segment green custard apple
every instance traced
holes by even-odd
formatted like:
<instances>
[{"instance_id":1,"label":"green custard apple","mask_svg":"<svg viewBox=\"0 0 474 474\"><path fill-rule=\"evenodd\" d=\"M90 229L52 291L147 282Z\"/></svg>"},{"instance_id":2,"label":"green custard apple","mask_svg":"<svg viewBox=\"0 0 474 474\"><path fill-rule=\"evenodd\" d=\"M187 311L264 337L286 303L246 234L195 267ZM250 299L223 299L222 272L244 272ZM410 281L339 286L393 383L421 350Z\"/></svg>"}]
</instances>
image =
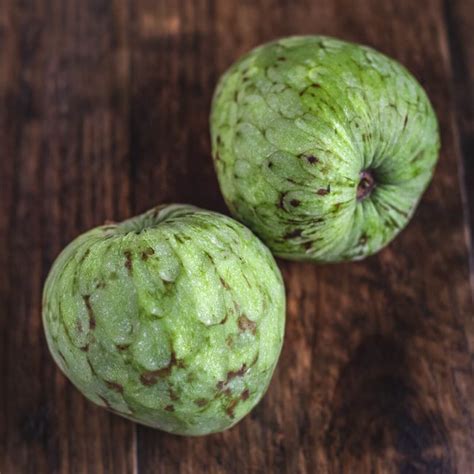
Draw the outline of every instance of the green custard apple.
<instances>
[{"instance_id":1,"label":"green custard apple","mask_svg":"<svg viewBox=\"0 0 474 474\"><path fill-rule=\"evenodd\" d=\"M233 215L251 228L275 254L284 258L325 262L360 259L376 252L392 240L409 221L421 196L431 179L440 146L437 120L427 95L411 74L397 62L370 48L327 37L305 36L285 38L259 47L244 56L223 75L215 91L210 119L213 157L223 195Z\"/></svg>"},{"instance_id":2,"label":"green custard apple","mask_svg":"<svg viewBox=\"0 0 474 474\"><path fill-rule=\"evenodd\" d=\"M269 250L244 226L228 217L186 205L170 205L158 207L122 223L98 227L83 234L69 244L56 260L46 281L43 298L43 321L49 348L57 364L78 389L90 400L136 422L180 435L200 435L221 431L233 425L248 413L261 399L269 384L281 350L285 317L285 294L281 275Z\"/></svg>"}]
</instances>

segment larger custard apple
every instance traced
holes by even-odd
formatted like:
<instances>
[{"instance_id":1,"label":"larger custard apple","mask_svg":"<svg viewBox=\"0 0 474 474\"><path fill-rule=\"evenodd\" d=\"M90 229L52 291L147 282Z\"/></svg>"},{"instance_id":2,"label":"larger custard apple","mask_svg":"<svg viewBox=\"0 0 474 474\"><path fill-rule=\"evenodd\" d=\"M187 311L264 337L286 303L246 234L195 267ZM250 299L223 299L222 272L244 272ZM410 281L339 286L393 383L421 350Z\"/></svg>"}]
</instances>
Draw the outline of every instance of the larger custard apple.
<instances>
[{"instance_id":1,"label":"larger custard apple","mask_svg":"<svg viewBox=\"0 0 474 474\"><path fill-rule=\"evenodd\" d=\"M242 57L221 78L214 96L210 123L214 161L223 195L232 213L255 232L276 255L289 259L328 262L359 259L376 252L392 240L409 221L423 192L430 181L438 155L439 139L437 120L427 95L411 74L397 62L368 47L319 36L304 36L281 39L257 48Z\"/></svg>"}]
</instances>

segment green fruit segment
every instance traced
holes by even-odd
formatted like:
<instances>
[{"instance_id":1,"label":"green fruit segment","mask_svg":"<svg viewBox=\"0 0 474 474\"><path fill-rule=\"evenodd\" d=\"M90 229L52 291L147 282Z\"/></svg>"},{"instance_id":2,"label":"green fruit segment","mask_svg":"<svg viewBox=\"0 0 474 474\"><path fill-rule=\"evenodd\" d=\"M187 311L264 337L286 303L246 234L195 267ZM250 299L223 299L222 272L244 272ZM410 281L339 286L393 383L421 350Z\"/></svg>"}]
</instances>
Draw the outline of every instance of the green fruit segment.
<instances>
[{"instance_id":1,"label":"green fruit segment","mask_svg":"<svg viewBox=\"0 0 474 474\"><path fill-rule=\"evenodd\" d=\"M44 286L43 319L49 347L57 363L74 384L91 400L135 421L178 434L197 435L220 431L231 426L248 413L262 397L271 379L282 346L285 312L285 296L281 275L268 249L247 229L235 221L222 215L183 205L159 207L121 224L98 227L78 237L58 257Z\"/></svg>"},{"instance_id":2,"label":"green fruit segment","mask_svg":"<svg viewBox=\"0 0 474 474\"><path fill-rule=\"evenodd\" d=\"M437 120L426 94L413 77L400 64L369 48L325 37L309 36L287 38L258 47L243 57L224 74L215 92L211 116L211 134L214 160L222 192L232 213L252 229L277 255L293 259L332 261L357 259L376 252L390 241L406 225L430 179L438 156L439 142ZM361 189L367 185L367 176L372 187L361 200Z\"/></svg>"}]
</instances>

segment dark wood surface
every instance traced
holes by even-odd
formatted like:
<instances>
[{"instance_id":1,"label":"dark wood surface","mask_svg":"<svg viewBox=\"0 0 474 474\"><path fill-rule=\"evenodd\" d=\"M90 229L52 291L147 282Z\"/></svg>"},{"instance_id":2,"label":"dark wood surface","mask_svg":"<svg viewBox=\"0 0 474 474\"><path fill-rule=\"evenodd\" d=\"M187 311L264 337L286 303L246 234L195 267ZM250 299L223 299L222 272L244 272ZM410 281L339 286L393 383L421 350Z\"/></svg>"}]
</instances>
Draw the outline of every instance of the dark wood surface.
<instances>
[{"instance_id":1,"label":"dark wood surface","mask_svg":"<svg viewBox=\"0 0 474 474\"><path fill-rule=\"evenodd\" d=\"M306 0L0 0L0 473L188 473L474 473L473 309L469 267L470 220L474 223L473 106L474 50L474 7L472 2L442 0ZM48 353L42 331L40 316L42 283L56 254L77 234L108 219L120 220L162 202L186 202L225 212L210 158L208 117L211 94L219 74L243 52L265 40L296 33L328 34L371 45L403 62L425 86L440 119L443 147L435 178L410 225L395 242L379 254L360 263L325 266L279 262L286 281L288 297L287 327L283 354L266 398L246 419L228 432L203 438L180 438L136 425L89 404L58 371Z\"/></svg>"}]
</instances>

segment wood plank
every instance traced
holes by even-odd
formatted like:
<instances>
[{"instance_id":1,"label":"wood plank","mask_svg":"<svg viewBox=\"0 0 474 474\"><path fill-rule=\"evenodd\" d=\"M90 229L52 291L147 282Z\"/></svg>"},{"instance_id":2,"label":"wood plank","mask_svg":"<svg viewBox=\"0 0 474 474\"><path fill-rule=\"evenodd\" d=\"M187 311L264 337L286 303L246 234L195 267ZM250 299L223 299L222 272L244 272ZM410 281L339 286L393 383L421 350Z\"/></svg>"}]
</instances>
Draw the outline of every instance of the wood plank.
<instances>
[{"instance_id":1,"label":"wood plank","mask_svg":"<svg viewBox=\"0 0 474 474\"><path fill-rule=\"evenodd\" d=\"M271 0L182 2L139 0L133 3L136 24L132 60L132 154L135 158L132 179L135 212L161 201L183 201L218 210L224 209L211 166L207 119L212 91L219 74L244 50L280 35L308 33L329 34L371 45L405 63L426 87L439 115L444 148L434 181L409 227L391 246L378 255L360 263L328 266L280 262L288 288L288 320L284 351L267 397L248 418L230 431L200 439L185 439L139 427L138 432L138 466L142 473L333 472L417 472L474 473L472 404L473 376L466 330L472 332L467 322L472 313L469 284L468 260L457 171L459 155L455 140L454 110L449 91L450 59L441 1L361 1L337 0L280 2Z\"/></svg>"},{"instance_id":2,"label":"wood plank","mask_svg":"<svg viewBox=\"0 0 474 474\"><path fill-rule=\"evenodd\" d=\"M12 159L14 146L14 137L12 124L6 112L7 93L11 79L16 74L13 70L14 58L14 32L10 20L11 13L6 0L0 0L0 60L0 183L3 183L0 187L0 269L0 308L7 308L10 292L11 279L9 276L8 257L9 243L8 239L10 210L12 205L13 191L12 187L14 171L14 160ZM5 383L3 379L0 385L0 472L5 467L6 458L7 431L4 427L4 418L6 411L6 391L4 387ZM6 353L6 335L7 319L2 311L0 319L0 369L5 369Z\"/></svg>"},{"instance_id":3,"label":"wood plank","mask_svg":"<svg viewBox=\"0 0 474 474\"><path fill-rule=\"evenodd\" d=\"M134 14L136 27L134 31L132 61L133 78L132 87L131 115L132 191L134 211L139 212L154 206L158 202L169 202L173 201L192 202L205 208L217 204L222 212L225 208L221 200L217 199L219 192L213 169L209 164L208 112L209 98L215 79L215 58L218 47L215 41L212 5L205 2L186 2L142 0L134 3Z\"/></svg>"},{"instance_id":4,"label":"wood plank","mask_svg":"<svg viewBox=\"0 0 474 474\"><path fill-rule=\"evenodd\" d=\"M474 254L472 250L474 246L474 233L472 229L474 222L474 162L472 158L474 151L474 3L461 0L444 1L446 23L449 36L452 70L452 92L455 99L459 146L463 160L461 171L464 182L464 196L465 212L467 216L466 222L467 230L470 234L471 258L471 285L474 290Z\"/></svg>"},{"instance_id":5,"label":"wood plank","mask_svg":"<svg viewBox=\"0 0 474 474\"><path fill-rule=\"evenodd\" d=\"M0 230L9 230L1 244L1 264L10 271L1 277L2 316L0 372L2 376L0 415L0 472L5 473L53 473L58 472L135 473L135 425L95 407L84 399L60 373L48 353L40 319L42 284L52 262L62 247L80 232L109 218L124 218L129 212L128 98L129 68L127 1L28 1L14 2L3 0L0 18L0 34L6 46L2 43L0 91L3 106L1 112L1 168L2 172Z\"/></svg>"}]
</instances>

